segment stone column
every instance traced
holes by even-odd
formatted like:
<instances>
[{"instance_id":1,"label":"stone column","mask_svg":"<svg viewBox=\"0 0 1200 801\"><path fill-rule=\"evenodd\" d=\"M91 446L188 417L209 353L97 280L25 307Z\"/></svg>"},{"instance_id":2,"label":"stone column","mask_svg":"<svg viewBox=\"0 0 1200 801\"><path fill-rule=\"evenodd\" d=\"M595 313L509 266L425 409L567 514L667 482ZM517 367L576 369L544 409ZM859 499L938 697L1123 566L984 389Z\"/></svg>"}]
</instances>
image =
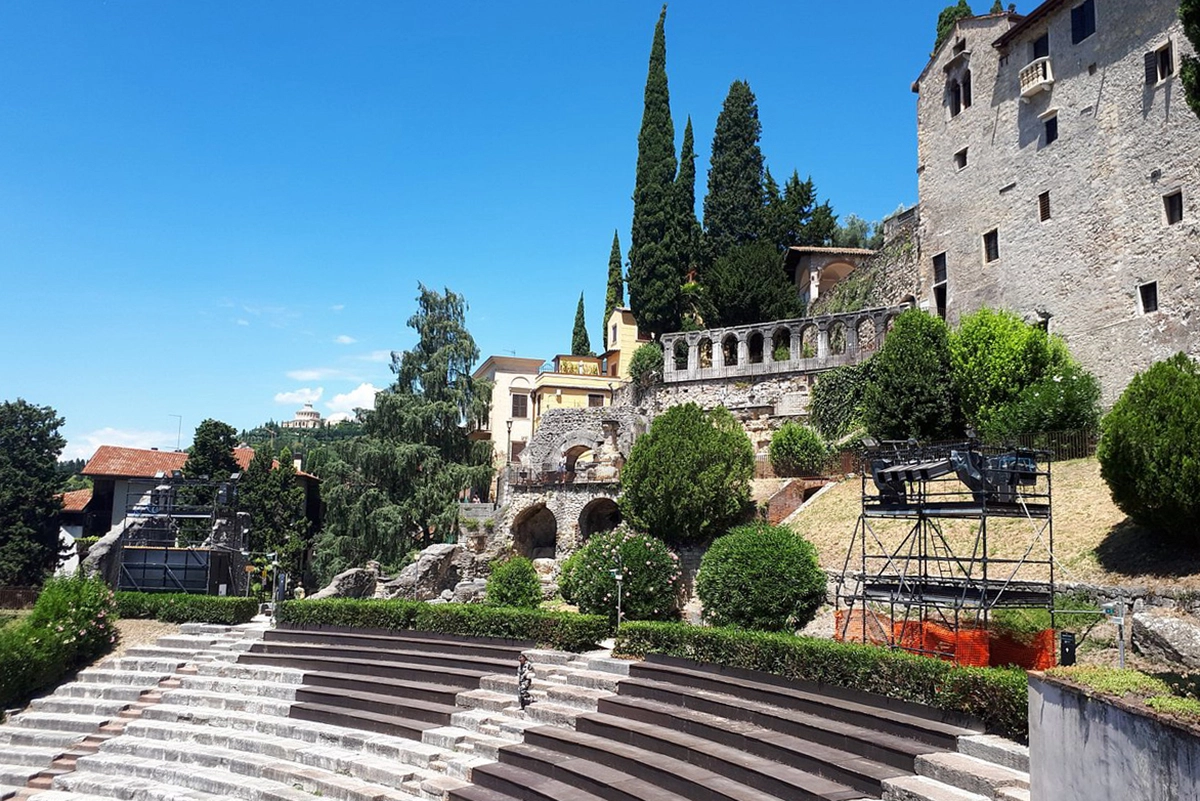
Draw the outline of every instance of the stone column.
<instances>
[{"instance_id":1,"label":"stone column","mask_svg":"<svg viewBox=\"0 0 1200 801\"><path fill-rule=\"evenodd\" d=\"M829 340L828 321L822 321L817 324L818 328L817 345L817 358L821 359L825 359L829 357Z\"/></svg>"},{"instance_id":2,"label":"stone column","mask_svg":"<svg viewBox=\"0 0 1200 801\"><path fill-rule=\"evenodd\" d=\"M735 335L737 339L738 367L743 369L749 366L748 339L748 332L742 332L741 334Z\"/></svg>"}]
</instances>

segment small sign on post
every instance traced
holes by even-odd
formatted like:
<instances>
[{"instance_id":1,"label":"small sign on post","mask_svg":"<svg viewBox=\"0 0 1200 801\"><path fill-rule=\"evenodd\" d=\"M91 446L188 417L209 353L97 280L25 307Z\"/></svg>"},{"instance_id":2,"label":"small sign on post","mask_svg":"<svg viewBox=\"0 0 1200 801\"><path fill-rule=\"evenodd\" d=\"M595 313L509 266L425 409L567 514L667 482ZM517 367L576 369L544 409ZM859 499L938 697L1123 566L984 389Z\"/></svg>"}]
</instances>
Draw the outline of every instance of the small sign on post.
<instances>
[{"instance_id":1,"label":"small sign on post","mask_svg":"<svg viewBox=\"0 0 1200 801\"><path fill-rule=\"evenodd\" d=\"M1064 631L1060 633L1060 657L1059 664L1062 666L1071 666L1076 664L1076 635L1072 632Z\"/></svg>"}]
</instances>

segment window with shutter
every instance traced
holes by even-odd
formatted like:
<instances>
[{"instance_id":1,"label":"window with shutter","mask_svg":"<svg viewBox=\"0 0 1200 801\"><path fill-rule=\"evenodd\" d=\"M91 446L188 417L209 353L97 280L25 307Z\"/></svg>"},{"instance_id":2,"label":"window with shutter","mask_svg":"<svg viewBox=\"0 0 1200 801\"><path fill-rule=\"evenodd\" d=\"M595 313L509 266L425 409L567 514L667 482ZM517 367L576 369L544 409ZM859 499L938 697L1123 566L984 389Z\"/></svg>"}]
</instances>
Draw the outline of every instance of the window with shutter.
<instances>
[{"instance_id":1,"label":"window with shutter","mask_svg":"<svg viewBox=\"0 0 1200 801\"><path fill-rule=\"evenodd\" d=\"M999 259L998 236L998 228L983 234L984 255L985 261L990 263Z\"/></svg>"},{"instance_id":2,"label":"window with shutter","mask_svg":"<svg viewBox=\"0 0 1200 801\"><path fill-rule=\"evenodd\" d=\"M1183 217L1183 208L1182 191L1180 190L1167 195L1163 197L1164 206L1166 221L1168 225L1176 224L1182 221Z\"/></svg>"},{"instance_id":3,"label":"window with shutter","mask_svg":"<svg viewBox=\"0 0 1200 801\"><path fill-rule=\"evenodd\" d=\"M946 253L941 253L933 256L934 279L935 283L944 283L947 279L947 260Z\"/></svg>"},{"instance_id":4,"label":"window with shutter","mask_svg":"<svg viewBox=\"0 0 1200 801\"><path fill-rule=\"evenodd\" d=\"M1033 42L1033 51L1032 60L1049 56L1049 34L1044 34Z\"/></svg>"},{"instance_id":5,"label":"window with shutter","mask_svg":"<svg viewBox=\"0 0 1200 801\"><path fill-rule=\"evenodd\" d=\"M1149 282L1138 287L1139 293L1139 300L1140 310L1142 314L1148 314L1158 311L1157 282Z\"/></svg>"},{"instance_id":6,"label":"window with shutter","mask_svg":"<svg viewBox=\"0 0 1200 801\"><path fill-rule=\"evenodd\" d=\"M1094 34L1096 29L1095 8L1094 0L1086 0L1082 4L1073 8L1071 12L1072 28L1072 44L1077 44Z\"/></svg>"},{"instance_id":7,"label":"window with shutter","mask_svg":"<svg viewBox=\"0 0 1200 801\"><path fill-rule=\"evenodd\" d=\"M1046 118L1044 121L1044 133L1045 145L1049 145L1058 139L1058 125L1057 116L1055 115Z\"/></svg>"},{"instance_id":8,"label":"window with shutter","mask_svg":"<svg viewBox=\"0 0 1200 801\"><path fill-rule=\"evenodd\" d=\"M1174 61L1171 43L1169 42L1157 50L1146 53L1144 57L1145 77L1146 85L1150 86L1162 81L1174 73Z\"/></svg>"},{"instance_id":9,"label":"window with shutter","mask_svg":"<svg viewBox=\"0 0 1200 801\"><path fill-rule=\"evenodd\" d=\"M968 69L964 74L961 83L962 108L969 108L972 104L972 95L971 74Z\"/></svg>"},{"instance_id":10,"label":"window with shutter","mask_svg":"<svg viewBox=\"0 0 1200 801\"><path fill-rule=\"evenodd\" d=\"M1040 221L1045 221L1051 218L1050 195L1049 191L1047 191L1038 195L1038 201L1039 217Z\"/></svg>"}]
</instances>

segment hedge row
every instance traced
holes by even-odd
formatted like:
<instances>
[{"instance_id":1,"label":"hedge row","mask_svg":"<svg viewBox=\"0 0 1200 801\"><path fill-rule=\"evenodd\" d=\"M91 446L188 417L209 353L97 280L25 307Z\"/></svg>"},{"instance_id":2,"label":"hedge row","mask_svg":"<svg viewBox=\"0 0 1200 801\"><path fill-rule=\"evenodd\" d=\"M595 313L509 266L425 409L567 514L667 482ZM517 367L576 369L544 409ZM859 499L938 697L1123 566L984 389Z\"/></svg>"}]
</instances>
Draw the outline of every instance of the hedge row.
<instances>
[{"instance_id":1,"label":"hedge row","mask_svg":"<svg viewBox=\"0 0 1200 801\"><path fill-rule=\"evenodd\" d=\"M602 616L467 604L432 604L416 601L340 599L284 601L276 609L276 622L301 626L321 625L392 630L414 630L449 634L531 640L543 646L570 651L589 650L612 633L609 622Z\"/></svg>"},{"instance_id":2,"label":"hedge row","mask_svg":"<svg viewBox=\"0 0 1200 801\"><path fill-rule=\"evenodd\" d=\"M0 628L0 709L9 707L47 686L55 684L67 673L91 662L111 649L118 636L112 624L114 602L112 591L98 579L56 578L45 583L31 613L21 620Z\"/></svg>"},{"instance_id":3,"label":"hedge row","mask_svg":"<svg viewBox=\"0 0 1200 801\"><path fill-rule=\"evenodd\" d=\"M116 593L117 612L121 618L153 618L164 622L175 623L193 622L226 625L236 625L248 622L258 613L259 604L257 598L237 597L207 596L178 593L151 593L122 591Z\"/></svg>"},{"instance_id":4,"label":"hedge row","mask_svg":"<svg viewBox=\"0 0 1200 801\"><path fill-rule=\"evenodd\" d=\"M991 732L1024 742L1028 737L1027 674L1020 669L959 667L945 661L877 647L781 634L716 628L703 628L671 623L633 622L621 625L617 635L615 652L637 658L654 653L731 667L766 672L789 678L838 686L917 703L952 712L965 713L982 721Z\"/></svg>"}]
</instances>

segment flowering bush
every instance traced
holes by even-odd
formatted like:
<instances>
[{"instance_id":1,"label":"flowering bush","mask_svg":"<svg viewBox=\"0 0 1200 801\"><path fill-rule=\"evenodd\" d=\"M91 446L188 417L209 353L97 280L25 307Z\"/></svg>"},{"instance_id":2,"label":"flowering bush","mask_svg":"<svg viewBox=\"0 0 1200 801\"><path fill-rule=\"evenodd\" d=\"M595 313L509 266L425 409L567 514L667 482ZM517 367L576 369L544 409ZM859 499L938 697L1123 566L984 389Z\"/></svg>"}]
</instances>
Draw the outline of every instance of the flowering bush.
<instances>
[{"instance_id":1,"label":"flowering bush","mask_svg":"<svg viewBox=\"0 0 1200 801\"><path fill-rule=\"evenodd\" d=\"M532 562L524 557L516 557L493 567L487 582L487 603L492 606L536 609L542 601L541 583Z\"/></svg>"},{"instance_id":2,"label":"flowering bush","mask_svg":"<svg viewBox=\"0 0 1200 801\"><path fill-rule=\"evenodd\" d=\"M633 620L671 620L677 618L681 591L681 573L676 555L659 539L633 530L625 524L611 531L593 535L580 551L564 565L559 581L565 596L578 604L580 611L586 614L607 615L611 621L616 621L618 588L612 571L619 570L623 576L621 591L622 618Z\"/></svg>"},{"instance_id":3,"label":"flowering bush","mask_svg":"<svg viewBox=\"0 0 1200 801\"><path fill-rule=\"evenodd\" d=\"M0 630L0 704L6 706L45 686L55 683L61 676L109 651L117 640L118 634L113 624L115 600L112 592L100 579L54 578L45 584L30 615L18 624Z\"/></svg>"}]
</instances>

